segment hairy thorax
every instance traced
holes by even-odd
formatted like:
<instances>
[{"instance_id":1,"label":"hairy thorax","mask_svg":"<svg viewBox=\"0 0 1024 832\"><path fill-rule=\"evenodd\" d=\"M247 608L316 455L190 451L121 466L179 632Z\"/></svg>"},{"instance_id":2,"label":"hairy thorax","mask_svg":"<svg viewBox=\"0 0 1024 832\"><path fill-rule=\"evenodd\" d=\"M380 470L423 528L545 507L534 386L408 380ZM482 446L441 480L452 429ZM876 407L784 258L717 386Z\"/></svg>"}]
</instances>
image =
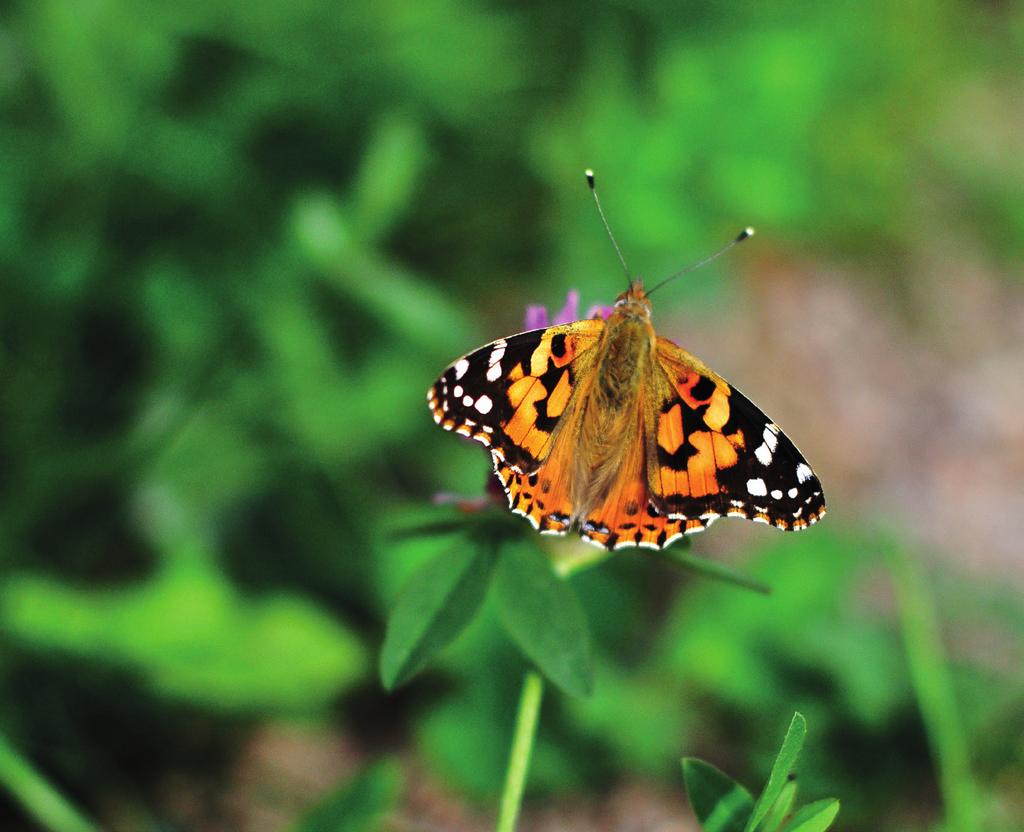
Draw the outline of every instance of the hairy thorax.
<instances>
[{"instance_id":1,"label":"hairy thorax","mask_svg":"<svg viewBox=\"0 0 1024 832\"><path fill-rule=\"evenodd\" d=\"M642 450L627 440L642 433L643 426L635 424L642 416L642 409L636 405L643 379L650 370L655 342L654 330L645 311L628 307L617 309L608 320L600 350L599 362L593 384L586 394L576 454L573 481L574 507L580 515L603 499L624 467L644 464Z\"/></svg>"}]
</instances>

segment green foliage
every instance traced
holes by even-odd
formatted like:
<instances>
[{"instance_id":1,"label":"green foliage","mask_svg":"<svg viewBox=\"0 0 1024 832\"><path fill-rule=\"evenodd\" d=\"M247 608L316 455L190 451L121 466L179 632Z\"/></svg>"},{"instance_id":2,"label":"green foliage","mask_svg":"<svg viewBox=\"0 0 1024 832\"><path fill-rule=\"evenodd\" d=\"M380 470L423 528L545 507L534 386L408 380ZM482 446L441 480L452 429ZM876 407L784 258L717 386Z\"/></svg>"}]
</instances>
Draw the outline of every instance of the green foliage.
<instances>
[{"instance_id":1,"label":"green foliage","mask_svg":"<svg viewBox=\"0 0 1024 832\"><path fill-rule=\"evenodd\" d=\"M896 592L899 599L902 634L912 681L939 770L949 828L969 832L979 829L979 803L977 789L972 777L966 739L941 641L938 622L926 579L907 553L900 550L895 542L888 541L886 547Z\"/></svg>"},{"instance_id":2,"label":"green foliage","mask_svg":"<svg viewBox=\"0 0 1024 832\"><path fill-rule=\"evenodd\" d=\"M460 636L444 616L409 632L394 680L429 652L431 675L393 696L379 690L374 662L395 597L427 562L467 551L450 536L393 539L386 531L436 514L435 491L479 496L490 467L481 449L435 429L422 397L441 367L469 348L520 328L526 302L559 303L570 286L588 303L611 300L623 281L581 180L583 167L597 168L607 213L632 268L652 279L678 269L747 222L759 228L758 241L661 297L659 331L686 343L683 314L714 329L730 309L760 308L798 263L824 291L801 314L846 320L828 299L883 285L903 341L945 354L955 333L930 321L935 292L921 274L1019 284L1024 223L1014 67L1024 30L1018 5L969 3L747 4L741 13L720 4L521 4L220 0L199 5L33 0L0 11L0 584L0 715L26 762L101 826L224 827L264 795L239 768L275 748L265 739L283 718L327 724L372 757L393 741L460 796L491 800L500 782L520 677L549 633L512 644L497 592L488 592ZM906 795L943 795L952 824L1014 817L1021 780L1020 600L1007 577L934 576L936 614L916 576L901 575L896 611L886 565L856 532L878 516L858 513L859 462L834 452L829 473L840 499L826 522L794 540L762 529L723 556L681 555L690 567L773 589L770 598L696 580L650 557L621 553L568 583L592 630L593 696L549 696L528 785L541 794L595 794L624 778L670 779L680 748L715 739L747 776L764 766L770 716L799 706L823 739L807 750L801 788L844 794L844 819L852 828L923 827L942 815L936 798L905 814ZM783 421L794 402L816 402L818 453L847 446L830 392L842 366L801 379L798 397L763 401ZM796 382L779 367L754 367L764 391ZM583 551L537 539L560 570ZM0 827L25 825L24 800L0 807ZM903 455L920 480L937 475L924 454ZM581 641L569 675L584 689ZM987 368L1013 366L993 350ZM870 395L889 399L884 375Z\"/></svg>"},{"instance_id":3,"label":"green foliage","mask_svg":"<svg viewBox=\"0 0 1024 832\"><path fill-rule=\"evenodd\" d=\"M142 587L103 593L71 588L46 579L27 577L9 580L0 596L0 620L9 636L40 650L116 664L139 674L158 693L230 711L315 712L340 691L349 688L365 673L365 651L355 636L312 606L287 595L248 601L200 564L176 564Z\"/></svg>"},{"instance_id":4,"label":"green foliage","mask_svg":"<svg viewBox=\"0 0 1024 832\"><path fill-rule=\"evenodd\" d=\"M579 696L588 696L592 692L594 675L590 637L585 617L575 594L565 581L558 578L543 555L531 541L509 548L504 552L496 574L495 587L501 616L509 634L522 651L556 684L567 692Z\"/></svg>"},{"instance_id":5,"label":"green foliage","mask_svg":"<svg viewBox=\"0 0 1024 832\"><path fill-rule=\"evenodd\" d=\"M762 829L774 832L782 829L784 821L791 815L798 791L796 779L790 778L783 786L778 797L772 804L762 823Z\"/></svg>"},{"instance_id":6,"label":"green foliage","mask_svg":"<svg viewBox=\"0 0 1024 832\"><path fill-rule=\"evenodd\" d=\"M725 565L706 558L696 557L690 554L684 546L673 546L661 553L662 557L685 568L714 579L736 586L764 594L770 594L770 587L766 584Z\"/></svg>"},{"instance_id":7,"label":"green foliage","mask_svg":"<svg viewBox=\"0 0 1024 832\"><path fill-rule=\"evenodd\" d=\"M793 813L792 808L796 797L795 766L806 736L807 722L800 713L795 713L771 770L767 784L755 802L748 791L712 765L693 758L685 758L682 762L684 778L691 805L703 832L812 832L825 832L838 814L839 802L833 799L820 800Z\"/></svg>"},{"instance_id":8,"label":"green foliage","mask_svg":"<svg viewBox=\"0 0 1024 832\"><path fill-rule=\"evenodd\" d=\"M10 745L4 737L0 736L0 783L5 790L24 807L27 813L44 829L54 832L93 832L97 828L79 812L35 767Z\"/></svg>"},{"instance_id":9,"label":"green foliage","mask_svg":"<svg viewBox=\"0 0 1024 832\"><path fill-rule=\"evenodd\" d=\"M390 617L380 660L381 677L385 687L390 689L405 682L426 665L435 655L459 635L477 613L485 597L497 552L493 546L475 546L463 541L463 549L438 556L419 571L398 600Z\"/></svg>"},{"instance_id":10,"label":"green foliage","mask_svg":"<svg viewBox=\"0 0 1024 832\"><path fill-rule=\"evenodd\" d=\"M706 762L693 758L684 758L682 762L686 790L693 810L704 832L741 832L753 809L753 799L747 790L718 769Z\"/></svg>"},{"instance_id":11,"label":"green foliage","mask_svg":"<svg viewBox=\"0 0 1024 832\"><path fill-rule=\"evenodd\" d=\"M795 713L786 734L782 746L774 763L766 786L757 801L743 832L754 832L765 819L779 800L789 778L795 770L796 762L805 740L807 729L806 719L799 713Z\"/></svg>"},{"instance_id":12,"label":"green foliage","mask_svg":"<svg viewBox=\"0 0 1024 832\"><path fill-rule=\"evenodd\" d=\"M374 832L381 828L384 814L394 808L397 802L402 782L401 768L393 761L382 761L368 767L323 799L303 816L294 828L294 832Z\"/></svg>"},{"instance_id":13,"label":"green foliage","mask_svg":"<svg viewBox=\"0 0 1024 832\"><path fill-rule=\"evenodd\" d=\"M825 799L806 805L795 813L790 822L785 828L784 832L825 832L831 825L838 815L840 807L839 801L834 799Z\"/></svg>"}]
</instances>

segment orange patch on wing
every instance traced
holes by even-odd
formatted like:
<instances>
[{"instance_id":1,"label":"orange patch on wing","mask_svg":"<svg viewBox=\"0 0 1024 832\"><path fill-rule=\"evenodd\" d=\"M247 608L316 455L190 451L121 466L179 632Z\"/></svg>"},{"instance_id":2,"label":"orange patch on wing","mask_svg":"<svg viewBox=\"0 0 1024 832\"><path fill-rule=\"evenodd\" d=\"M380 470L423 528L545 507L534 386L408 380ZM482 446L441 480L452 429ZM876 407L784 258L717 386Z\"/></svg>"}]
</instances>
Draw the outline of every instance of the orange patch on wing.
<instances>
[{"instance_id":1,"label":"orange patch on wing","mask_svg":"<svg viewBox=\"0 0 1024 832\"><path fill-rule=\"evenodd\" d=\"M668 454L674 454L683 442L685 438L682 423L681 405L677 402L670 410L659 416L658 431L658 443Z\"/></svg>"},{"instance_id":2,"label":"orange patch on wing","mask_svg":"<svg viewBox=\"0 0 1024 832\"><path fill-rule=\"evenodd\" d=\"M624 470L603 503L586 516L591 528L584 527L583 532L590 541L606 548L643 545L653 548L662 548L678 538L682 534L681 520L661 515L652 518L646 510L649 500L646 486L641 478L632 476Z\"/></svg>"},{"instance_id":3,"label":"orange patch on wing","mask_svg":"<svg viewBox=\"0 0 1024 832\"><path fill-rule=\"evenodd\" d=\"M516 364L507 376L510 381L514 382L524 378L525 375L522 363L518 361Z\"/></svg>"},{"instance_id":4,"label":"orange patch on wing","mask_svg":"<svg viewBox=\"0 0 1024 832\"><path fill-rule=\"evenodd\" d=\"M688 472L678 471L663 465L660 469L663 496L681 496L686 497L690 496L690 485Z\"/></svg>"},{"instance_id":5,"label":"orange patch on wing","mask_svg":"<svg viewBox=\"0 0 1024 832\"><path fill-rule=\"evenodd\" d=\"M530 375L538 377L543 375L547 368L548 360L551 355L551 339L546 333L531 355L530 362Z\"/></svg>"},{"instance_id":6,"label":"orange patch on wing","mask_svg":"<svg viewBox=\"0 0 1024 832\"><path fill-rule=\"evenodd\" d=\"M556 451L538 469L534 474L522 473L499 460L496 464L496 473L508 496L510 509L528 518L534 527L543 532L565 534L571 527L572 506L568 493L569 480L565 470L566 454Z\"/></svg>"},{"instance_id":7,"label":"orange patch on wing","mask_svg":"<svg viewBox=\"0 0 1024 832\"><path fill-rule=\"evenodd\" d=\"M537 460L541 457L546 448L551 436L550 434L536 427L534 427L519 444Z\"/></svg>"},{"instance_id":8,"label":"orange patch on wing","mask_svg":"<svg viewBox=\"0 0 1024 832\"><path fill-rule=\"evenodd\" d=\"M548 394L543 385L538 380L531 377L527 377L513 384L509 391L509 397L510 401L516 409L514 414L504 427L506 433L511 441L518 445L522 445L531 431L535 427L537 416L536 402L544 398ZM545 440L549 434L539 431L544 434Z\"/></svg>"},{"instance_id":9,"label":"orange patch on wing","mask_svg":"<svg viewBox=\"0 0 1024 832\"><path fill-rule=\"evenodd\" d=\"M720 431L728 420L730 412L730 407L728 397L728 393L717 386L710 399L710 403L704 415L704 421L706 425L714 431Z\"/></svg>"},{"instance_id":10,"label":"orange patch on wing","mask_svg":"<svg viewBox=\"0 0 1024 832\"><path fill-rule=\"evenodd\" d=\"M528 394L530 394L535 385L538 385L538 379L532 377L523 377L514 382L508 389L507 394L509 401L513 408L519 408ZM541 384L541 392L546 392ZM543 396L538 397L543 399Z\"/></svg>"},{"instance_id":11,"label":"orange patch on wing","mask_svg":"<svg viewBox=\"0 0 1024 832\"><path fill-rule=\"evenodd\" d=\"M712 433L712 447L716 465L719 469L732 467L738 462L738 455L736 449L730 440L724 435L720 433Z\"/></svg>"},{"instance_id":12,"label":"orange patch on wing","mask_svg":"<svg viewBox=\"0 0 1024 832\"><path fill-rule=\"evenodd\" d=\"M563 370L562 374L554 389L549 395L547 407L547 416L554 418L559 417L564 411L572 391L572 386L569 377L569 370Z\"/></svg>"},{"instance_id":13,"label":"orange patch on wing","mask_svg":"<svg viewBox=\"0 0 1024 832\"><path fill-rule=\"evenodd\" d=\"M698 452L688 458L687 465L687 471L689 478L691 496L696 498L719 493L719 487L713 447L712 433L704 431L692 432L689 438L690 443Z\"/></svg>"}]
</instances>

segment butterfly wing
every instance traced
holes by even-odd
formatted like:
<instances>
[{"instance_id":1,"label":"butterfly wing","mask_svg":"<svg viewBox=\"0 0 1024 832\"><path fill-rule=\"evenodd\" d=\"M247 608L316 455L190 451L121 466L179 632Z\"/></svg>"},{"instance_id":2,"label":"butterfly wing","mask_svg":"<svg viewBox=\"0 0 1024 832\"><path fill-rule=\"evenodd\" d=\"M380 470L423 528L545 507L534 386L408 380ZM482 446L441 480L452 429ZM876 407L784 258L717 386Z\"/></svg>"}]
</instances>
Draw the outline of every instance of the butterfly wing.
<instances>
[{"instance_id":1,"label":"butterfly wing","mask_svg":"<svg viewBox=\"0 0 1024 832\"><path fill-rule=\"evenodd\" d=\"M457 360L445 370L428 392L427 399L435 421L445 429L470 437L489 448L496 463L514 474L533 474L551 452L554 434L572 408L578 380L592 366L594 347L599 341L605 325L603 320L591 319L525 332L495 341Z\"/></svg>"},{"instance_id":2,"label":"butterfly wing","mask_svg":"<svg viewBox=\"0 0 1024 832\"><path fill-rule=\"evenodd\" d=\"M737 390L678 345L659 336L656 349L657 364L663 376L653 385L661 389L655 406L650 409L647 439L647 482L653 504L671 518L703 520L705 526L720 516L739 516L787 530L801 530L816 522L826 511L821 484L797 448L766 415Z\"/></svg>"}]
</instances>

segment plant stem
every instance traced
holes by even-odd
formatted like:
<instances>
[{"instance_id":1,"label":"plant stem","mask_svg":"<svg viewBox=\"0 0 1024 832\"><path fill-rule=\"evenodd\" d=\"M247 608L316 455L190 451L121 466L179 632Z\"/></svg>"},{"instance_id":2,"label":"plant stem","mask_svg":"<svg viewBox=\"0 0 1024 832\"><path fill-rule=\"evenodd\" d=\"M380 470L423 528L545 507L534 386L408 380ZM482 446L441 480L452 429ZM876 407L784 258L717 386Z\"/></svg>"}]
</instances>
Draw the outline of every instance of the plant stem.
<instances>
[{"instance_id":1,"label":"plant stem","mask_svg":"<svg viewBox=\"0 0 1024 832\"><path fill-rule=\"evenodd\" d=\"M497 832L514 832L520 808L530 758L535 737L543 691L543 680L538 672L531 670L525 674L517 715L514 734L496 828Z\"/></svg>"},{"instance_id":2,"label":"plant stem","mask_svg":"<svg viewBox=\"0 0 1024 832\"><path fill-rule=\"evenodd\" d=\"M944 828L961 832L976 832L979 828L977 791L970 769L968 745L958 711L953 688L942 645L938 617L923 574L908 554L898 549L898 545L890 541L887 547L899 605L903 637L911 679L937 768L946 816Z\"/></svg>"},{"instance_id":3,"label":"plant stem","mask_svg":"<svg viewBox=\"0 0 1024 832\"><path fill-rule=\"evenodd\" d=\"M21 805L24 809L42 828L56 832L96 832L96 827L82 815L37 771L33 765L8 743L4 737L0 736L0 783Z\"/></svg>"}]
</instances>

